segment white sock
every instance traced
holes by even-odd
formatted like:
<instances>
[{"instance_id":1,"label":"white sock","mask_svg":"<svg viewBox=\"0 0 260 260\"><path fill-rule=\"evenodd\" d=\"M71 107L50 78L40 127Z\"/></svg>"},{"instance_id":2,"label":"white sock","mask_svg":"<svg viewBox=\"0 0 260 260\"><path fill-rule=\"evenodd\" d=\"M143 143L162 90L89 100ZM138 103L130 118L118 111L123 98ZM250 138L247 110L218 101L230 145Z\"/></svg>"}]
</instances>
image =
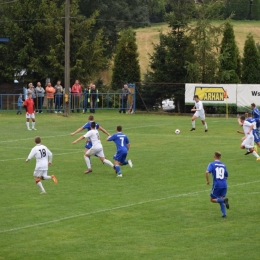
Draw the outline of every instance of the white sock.
<instances>
[{"instance_id":1,"label":"white sock","mask_svg":"<svg viewBox=\"0 0 260 260\"><path fill-rule=\"evenodd\" d=\"M35 124L35 122L32 122L32 128L34 128Z\"/></svg>"},{"instance_id":2,"label":"white sock","mask_svg":"<svg viewBox=\"0 0 260 260\"><path fill-rule=\"evenodd\" d=\"M39 188L40 188L42 192L45 192L45 190L41 182L39 181L37 184Z\"/></svg>"},{"instance_id":3,"label":"white sock","mask_svg":"<svg viewBox=\"0 0 260 260\"><path fill-rule=\"evenodd\" d=\"M114 166L112 162L106 159L104 159L103 162L104 163L112 167Z\"/></svg>"},{"instance_id":4,"label":"white sock","mask_svg":"<svg viewBox=\"0 0 260 260\"><path fill-rule=\"evenodd\" d=\"M29 122L26 122L27 129L31 128L29 126Z\"/></svg>"},{"instance_id":5,"label":"white sock","mask_svg":"<svg viewBox=\"0 0 260 260\"><path fill-rule=\"evenodd\" d=\"M257 158L259 158L259 155L255 152L257 151L253 151L252 154Z\"/></svg>"},{"instance_id":6,"label":"white sock","mask_svg":"<svg viewBox=\"0 0 260 260\"><path fill-rule=\"evenodd\" d=\"M206 130L208 129L206 121L204 125L204 126Z\"/></svg>"},{"instance_id":7,"label":"white sock","mask_svg":"<svg viewBox=\"0 0 260 260\"><path fill-rule=\"evenodd\" d=\"M88 157L84 155L84 157L86 164L89 170L90 168L91 170L91 165L89 157Z\"/></svg>"},{"instance_id":8,"label":"white sock","mask_svg":"<svg viewBox=\"0 0 260 260\"><path fill-rule=\"evenodd\" d=\"M44 176L44 178L43 176L44 180L50 180L51 178L51 176Z\"/></svg>"},{"instance_id":9,"label":"white sock","mask_svg":"<svg viewBox=\"0 0 260 260\"><path fill-rule=\"evenodd\" d=\"M196 120L192 121L192 128L195 128L195 121Z\"/></svg>"}]
</instances>

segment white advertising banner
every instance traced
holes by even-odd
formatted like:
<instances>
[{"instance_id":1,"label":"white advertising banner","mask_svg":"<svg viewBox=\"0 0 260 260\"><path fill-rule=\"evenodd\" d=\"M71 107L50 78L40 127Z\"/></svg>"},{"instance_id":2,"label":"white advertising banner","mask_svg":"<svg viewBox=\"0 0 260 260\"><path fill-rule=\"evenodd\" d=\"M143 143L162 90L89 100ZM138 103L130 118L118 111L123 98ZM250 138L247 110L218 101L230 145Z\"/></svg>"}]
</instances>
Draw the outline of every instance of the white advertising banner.
<instances>
[{"instance_id":1,"label":"white advertising banner","mask_svg":"<svg viewBox=\"0 0 260 260\"><path fill-rule=\"evenodd\" d=\"M255 103L257 105L255 106L260 106L260 84L238 84L237 87L237 103L238 109L243 111L250 106L251 103Z\"/></svg>"},{"instance_id":2,"label":"white advertising banner","mask_svg":"<svg viewBox=\"0 0 260 260\"><path fill-rule=\"evenodd\" d=\"M191 105L195 104L193 99L194 95L198 95L201 101L203 101L203 104L212 106L228 104L231 105L236 105L237 101L237 84L185 84L185 104L187 105Z\"/></svg>"}]
</instances>

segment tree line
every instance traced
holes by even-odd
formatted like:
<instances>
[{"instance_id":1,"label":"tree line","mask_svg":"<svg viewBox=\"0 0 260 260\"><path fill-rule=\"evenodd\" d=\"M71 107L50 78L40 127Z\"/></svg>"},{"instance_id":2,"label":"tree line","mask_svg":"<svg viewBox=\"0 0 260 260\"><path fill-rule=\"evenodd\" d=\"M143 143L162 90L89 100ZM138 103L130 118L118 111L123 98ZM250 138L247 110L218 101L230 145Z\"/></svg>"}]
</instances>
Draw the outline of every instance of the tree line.
<instances>
[{"instance_id":1,"label":"tree line","mask_svg":"<svg viewBox=\"0 0 260 260\"><path fill-rule=\"evenodd\" d=\"M155 15L160 14L169 25L171 31L167 34L160 34L160 43L154 46L154 52L150 58L150 64L144 81L149 82L149 92L144 85L138 86L139 96L146 99L142 101L138 99L140 106L144 103L154 104L164 98L173 96L180 103L184 96L183 82L219 83L259 83L259 51L251 34L248 35L243 56L238 51L232 26L226 18L237 19L237 8L250 16L241 19L256 18L258 9L253 6L260 4L259 0L249 1L246 8L244 1L224 1L206 0L202 1L184 0L101 0L97 1L87 0L71 0L70 22L71 26L70 34L71 38L70 56L71 62L71 80L79 79L83 84L95 80L98 86L102 86L102 82L99 78L100 72L108 69L113 63L113 73L111 85L106 88L118 90L124 82L141 82L140 69L134 29L148 25ZM26 71L26 82L30 82L51 77L55 81L64 78L64 27L65 1L57 0L19 0L12 4L5 0L0 0L0 36L10 36L10 43L0 45L0 82L14 81L14 76ZM163 85L155 86L151 82L174 82L174 86L168 87ZM216 19L223 20L223 24L216 26L212 21Z\"/></svg>"}]
</instances>

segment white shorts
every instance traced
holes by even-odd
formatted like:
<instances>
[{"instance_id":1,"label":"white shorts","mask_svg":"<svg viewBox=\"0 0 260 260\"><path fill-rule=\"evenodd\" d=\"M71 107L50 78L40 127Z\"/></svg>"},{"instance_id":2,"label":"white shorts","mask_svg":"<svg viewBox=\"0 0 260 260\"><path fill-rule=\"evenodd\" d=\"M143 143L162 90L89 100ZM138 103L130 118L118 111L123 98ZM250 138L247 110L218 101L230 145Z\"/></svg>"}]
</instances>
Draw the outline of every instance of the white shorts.
<instances>
[{"instance_id":1,"label":"white shorts","mask_svg":"<svg viewBox=\"0 0 260 260\"><path fill-rule=\"evenodd\" d=\"M90 155L89 156L93 155L97 155L99 157L106 157L104 156L103 147L97 148L95 148L91 147L86 153L86 155Z\"/></svg>"},{"instance_id":2,"label":"white shorts","mask_svg":"<svg viewBox=\"0 0 260 260\"><path fill-rule=\"evenodd\" d=\"M31 119L29 118L34 119L35 119L35 114L34 113L30 114L27 114L26 112L26 119Z\"/></svg>"},{"instance_id":3,"label":"white shorts","mask_svg":"<svg viewBox=\"0 0 260 260\"><path fill-rule=\"evenodd\" d=\"M47 177L48 171L49 170L35 170L33 176L36 177L40 177L38 178L43 177L43 180L46 175Z\"/></svg>"},{"instance_id":4,"label":"white shorts","mask_svg":"<svg viewBox=\"0 0 260 260\"><path fill-rule=\"evenodd\" d=\"M196 111L194 114L194 116L198 118L199 116L201 120L205 120L205 112Z\"/></svg>"},{"instance_id":5,"label":"white shorts","mask_svg":"<svg viewBox=\"0 0 260 260\"><path fill-rule=\"evenodd\" d=\"M249 135L250 136L246 136L245 140L243 141L241 145L245 147L246 148L253 148L254 146L254 137Z\"/></svg>"}]
</instances>

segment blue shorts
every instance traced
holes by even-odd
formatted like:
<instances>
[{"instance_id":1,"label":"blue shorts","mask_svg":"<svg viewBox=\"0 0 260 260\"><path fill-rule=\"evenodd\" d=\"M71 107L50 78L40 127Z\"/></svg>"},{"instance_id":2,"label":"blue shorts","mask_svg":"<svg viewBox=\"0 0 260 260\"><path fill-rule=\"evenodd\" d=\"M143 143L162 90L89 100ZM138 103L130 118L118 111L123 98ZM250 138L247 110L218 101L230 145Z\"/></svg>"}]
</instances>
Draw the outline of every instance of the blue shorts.
<instances>
[{"instance_id":1,"label":"blue shorts","mask_svg":"<svg viewBox=\"0 0 260 260\"><path fill-rule=\"evenodd\" d=\"M92 146L92 142L87 142L85 145L86 150L87 149L90 149Z\"/></svg>"},{"instance_id":2,"label":"blue shorts","mask_svg":"<svg viewBox=\"0 0 260 260\"><path fill-rule=\"evenodd\" d=\"M113 158L115 160L123 164L125 161L127 156L127 152L119 152L121 151L117 152L116 153Z\"/></svg>"},{"instance_id":3,"label":"blue shorts","mask_svg":"<svg viewBox=\"0 0 260 260\"><path fill-rule=\"evenodd\" d=\"M258 130L253 130L254 142L256 143L260 142L260 138L258 132Z\"/></svg>"},{"instance_id":4,"label":"blue shorts","mask_svg":"<svg viewBox=\"0 0 260 260\"><path fill-rule=\"evenodd\" d=\"M210 195L213 199L221 197L225 197L227 192L227 188L212 188Z\"/></svg>"}]
</instances>

